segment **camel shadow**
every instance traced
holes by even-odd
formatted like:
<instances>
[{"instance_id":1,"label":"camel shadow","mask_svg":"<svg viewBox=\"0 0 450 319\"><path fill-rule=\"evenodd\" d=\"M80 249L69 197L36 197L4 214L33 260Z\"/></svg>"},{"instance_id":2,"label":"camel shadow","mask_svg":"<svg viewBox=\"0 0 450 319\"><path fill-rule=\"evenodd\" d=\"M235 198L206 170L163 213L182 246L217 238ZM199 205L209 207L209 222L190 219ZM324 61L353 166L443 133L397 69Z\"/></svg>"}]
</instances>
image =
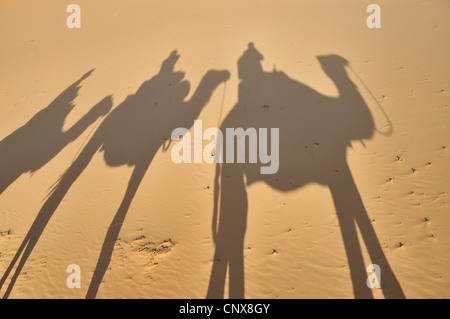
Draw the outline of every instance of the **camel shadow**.
<instances>
[{"instance_id":1,"label":"camel shadow","mask_svg":"<svg viewBox=\"0 0 450 319\"><path fill-rule=\"evenodd\" d=\"M44 109L35 114L27 123L0 141L0 195L18 178L23 174L28 172L33 173L40 169L52 159L66 146L75 140L92 124L98 119L108 113L112 106L111 98L105 98L95 106L75 124L67 130L63 132L63 126L66 119L69 114L75 106L74 101L81 86L81 82L87 78L93 71L92 69L67 88Z\"/></svg>"},{"instance_id":2,"label":"camel shadow","mask_svg":"<svg viewBox=\"0 0 450 319\"><path fill-rule=\"evenodd\" d=\"M279 168L275 174L260 174L260 164L248 164L250 134L244 137L247 157L245 163L225 163L216 165L213 221L212 225L215 251L208 290L206 298L223 298L226 274L228 270L229 295L231 299L245 298L243 249L246 230L248 203L246 187L260 181L277 190L289 192L311 183L317 183L329 187L335 205L349 265L354 294L355 298L373 298L372 291L366 286L367 274L357 233L357 225L373 263L381 267L383 295L387 298L405 298L403 292L385 256L366 211L346 159L346 151L352 140L371 139L375 130L372 116L366 103L347 73L348 61L337 55L318 56L322 69L334 83L339 91L339 97L326 96L278 71L264 72L261 63L263 57L251 42L237 64L240 80L237 103L221 124L220 131L225 132L226 128L279 128ZM222 156L226 158L227 148ZM227 144L225 134L223 144Z\"/></svg>"},{"instance_id":3,"label":"camel shadow","mask_svg":"<svg viewBox=\"0 0 450 319\"><path fill-rule=\"evenodd\" d=\"M111 259L114 246L131 203L152 160L161 146L167 151L172 130L177 127L191 127L203 108L207 104L218 85L229 79L229 71L209 70L203 77L198 87L189 100L184 101L190 90L190 83L184 79L184 73L173 70L179 56L174 50L162 64L159 73L141 85L135 94L129 96L104 119L92 137L75 160L59 180L41 209L10 264L0 281L0 289L12 271L16 263L20 259L3 298L7 298L10 294L19 275L32 251L50 219L68 191L87 166L93 157L98 151L103 152L104 160L108 166L115 167L126 165L134 167L125 193L121 203L108 229L92 279L85 298L95 298Z\"/></svg>"}]
</instances>

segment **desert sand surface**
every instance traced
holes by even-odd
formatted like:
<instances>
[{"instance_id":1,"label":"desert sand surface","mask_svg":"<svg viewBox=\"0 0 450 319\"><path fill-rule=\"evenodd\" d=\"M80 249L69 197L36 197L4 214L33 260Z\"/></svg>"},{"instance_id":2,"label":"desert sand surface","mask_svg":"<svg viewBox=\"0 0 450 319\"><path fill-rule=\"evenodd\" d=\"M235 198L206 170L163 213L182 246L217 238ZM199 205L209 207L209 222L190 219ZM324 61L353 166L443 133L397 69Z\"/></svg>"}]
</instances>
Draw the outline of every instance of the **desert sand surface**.
<instances>
[{"instance_id":1,"label":"desert sand surface","mask_svg":"<svg viewBox=\"0 0 450 319\"><path fill-rule=\"evenodd\" d=\"M77 0L81 12L81 28L67 28L67 7L71 1L1 0L0 9L0 298L418 298L450 298L450 2L445 0L377 0L381 10L381 28L369 29L366 24L368 1L352 0L207 1ZM178 141L170 141L171 130L183 126L192 131L195 119L202 120L203 128L280 128L279 172L271 175L259 175L260 164L173 163L171 151ZM381 267L381 288L368 289L366 268L373 263ZM75 264L81 268L81 288L67 288L67 266Z\"/></svg>"}]
</instances>

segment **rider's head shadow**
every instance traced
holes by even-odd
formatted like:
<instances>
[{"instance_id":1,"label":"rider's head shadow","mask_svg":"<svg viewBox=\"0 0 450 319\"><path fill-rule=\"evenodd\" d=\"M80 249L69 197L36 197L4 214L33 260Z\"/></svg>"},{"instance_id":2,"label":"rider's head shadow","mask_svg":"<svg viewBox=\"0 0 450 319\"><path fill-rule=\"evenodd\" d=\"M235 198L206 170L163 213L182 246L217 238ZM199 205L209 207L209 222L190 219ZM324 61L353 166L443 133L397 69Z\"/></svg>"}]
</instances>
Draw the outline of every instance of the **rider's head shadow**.
<instances>
[{"instance_id":1,"label":"rider's head shadow","mask_svg":"<svg viewBox=\"0 0 450 319\"><path fill-rule=\"evenodd\" d=\"M256 80L262 76L263 70L261 62L264 58L262 54L258 51L256 49L253 43L249 43L248 48L238 60L238 78L244 81L249 81Z\"/></svg>"},{"instance_id":2,"label":"rider's head shadow","mask_svg":"<svg viewBox=\"0 0 450 319\"><path fill-rule=\"evenodd\" d=\"M216 247L207 298L223 298L226 275L228 271L229 298L245 298L243 251L248 207L246 187L256 182L264 182L274 189L286 192L296 190L310 183L317 183L329 187L337 211L349 265L354 294L358 298L372 298L372 293L366 284L367 275L357 234L357 226L370 255L371 263L380 265L383 276L382 290L386 297L404 297L400 286L387 261L368 216L348 165L346 151L353 142L372 138L375 129L371 111L348 73L349 61L337 55L318 56L321 68L333 82L338 92L338 96L328 96L320 93L308 86L287 76L283 71L265 72L262 67L263 56L251 42L238 62L239 86L238 102L222 122L221 131L225 132L227 128L267 128L268 133L273 128L279 128L278 169L274 174L261 174L261 167L269 164L256 163L249 164L249 146L252 137L246 136L246 163L225 163L217 165L214 209L213 216L213 235ZM266 146L274 152L273 144ZM224 159L229 150L224 148ZM238 153L236 141L234 154ZM227 144L225 133L223 145Z\"/></svg>"}]
</instances>

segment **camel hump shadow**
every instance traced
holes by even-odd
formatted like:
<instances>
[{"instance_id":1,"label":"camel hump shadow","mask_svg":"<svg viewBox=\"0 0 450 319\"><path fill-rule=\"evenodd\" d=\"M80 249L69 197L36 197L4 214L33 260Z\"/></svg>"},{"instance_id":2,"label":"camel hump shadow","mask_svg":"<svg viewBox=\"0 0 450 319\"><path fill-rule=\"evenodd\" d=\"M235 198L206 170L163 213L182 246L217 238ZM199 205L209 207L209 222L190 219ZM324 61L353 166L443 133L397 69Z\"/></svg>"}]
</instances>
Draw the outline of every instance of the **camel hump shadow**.
<instances>
[{"instance_id":1,"label":"camel hump shadow","mask_svg":"<svg viewBox=\"0 0 450 319\"><path fill-rule=\"evenodd\" d=\"M335 54L317 57L324 72L333 82L339 93L337 97L324 95L280 71L264 72L262 65L263 56L251 43L238 61L238 73L241 80L238 94L239 100L223 121L221 127L222 133L228 128L273 128L279 128L279 168L275 174L261 174L261 164L249 164L248 157L244 163L223 163L216 166L215 188L212 227L216 248L207 295L208 298L223 298L226 273L229 272L229 298L245 298L243 249L246 229L248 203L246 187L256 182L263 182L277 190L287 192L296 190L310 183L317 183L328 187L332 195L340 223L342 236L347 254L354 293L356 298L373 298L372 293L366 285L367 275L354 223L359 227L373 263L380 265L384 278L383 291L386 297L404 298L402 290L386 259L368 216L348 165L346 152L352 141L372 138L375 130L373 119L369 107L346 71L349 61ZM247 137L246 154L250 151ZM228 150L224 149L222 154L225 159ZM235 142L234 155L238 149ZM227 144L225 134L223 144Z\"/></svg>"}]
</instances>

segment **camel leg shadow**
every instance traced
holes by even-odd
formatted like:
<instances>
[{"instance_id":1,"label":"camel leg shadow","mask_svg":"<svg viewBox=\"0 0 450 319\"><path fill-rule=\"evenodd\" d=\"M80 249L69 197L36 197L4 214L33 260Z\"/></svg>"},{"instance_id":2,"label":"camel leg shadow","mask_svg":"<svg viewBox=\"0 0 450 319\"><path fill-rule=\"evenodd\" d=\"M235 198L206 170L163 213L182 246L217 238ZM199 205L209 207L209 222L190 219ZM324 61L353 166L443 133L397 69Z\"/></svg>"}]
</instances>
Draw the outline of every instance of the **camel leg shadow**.
<instances>
[{"instance_id":1,"label":"camel leg shadow","mask_svg":"<svg viewBox=\"0 0 450 319\"><path fill-rule=\"evenodd\" d=\"M94 299L96 296L101 283L108 267L110 263L115 244L132 201L149 166L152 159L144 161L136 165L133 171L125 194L121 204L115 216L108 229L94 273L86 295L86 299Z\"/></svg>"},{"instance_id":2,"label":"camel leg shadow","mask_svg":"<svg viewBox=\"0 0 450 319\"><path fill-rule=\"evenodd\" d=\"M364 299L369 299L374 298L371 289L366 286L367 275L366 270L367 265L364 264L361 248L358 239L356 228L357 224L367 249L372 263L379 265L381 270L381 288L386 298L404 299L405 296L397 279L388 262L376 235L375 231L367 213L348 165L345 163L340 167L344 167L339 172L339 177L335 177L329 186L337 212L344 244L348 260L353 288L355 298Z\"/></svg>"},{"instance_id":3,"label":"camel leg shadow","mask_svg":"<svg viewBox=\"0 0 450 319\"><path fill-rule=\"evenodd\" d=\"M94 137L86 146L70 167L64 174L51 194L42 207L21 245L7 269L0 280L0 290L5 283L14 266L20 258L18 265L4 294L3 299L7 299L9 296L26 262L33 250L50 219L72 185L84 170L94 155L101 145L99 139Z\"/></svg>"},{"instance_id":4,"label":"camel leg shadow","mask_svg":"<svg viewBox=\"0 0 450 319\"><path fill-rule=\"evenodd\" d=\"M228 170L226 163L221 174L220 201L220 210L219 223L216 240L216 248L210 277L209 286L206 298L211 299L220 299L224 298L225 279L227 270L229 271L229 299L241 299L245 298L244 274L244 258L243 253L247 219L248 200L242 173L237 173L232 170Z\"/></svg>"}]
</instances>

